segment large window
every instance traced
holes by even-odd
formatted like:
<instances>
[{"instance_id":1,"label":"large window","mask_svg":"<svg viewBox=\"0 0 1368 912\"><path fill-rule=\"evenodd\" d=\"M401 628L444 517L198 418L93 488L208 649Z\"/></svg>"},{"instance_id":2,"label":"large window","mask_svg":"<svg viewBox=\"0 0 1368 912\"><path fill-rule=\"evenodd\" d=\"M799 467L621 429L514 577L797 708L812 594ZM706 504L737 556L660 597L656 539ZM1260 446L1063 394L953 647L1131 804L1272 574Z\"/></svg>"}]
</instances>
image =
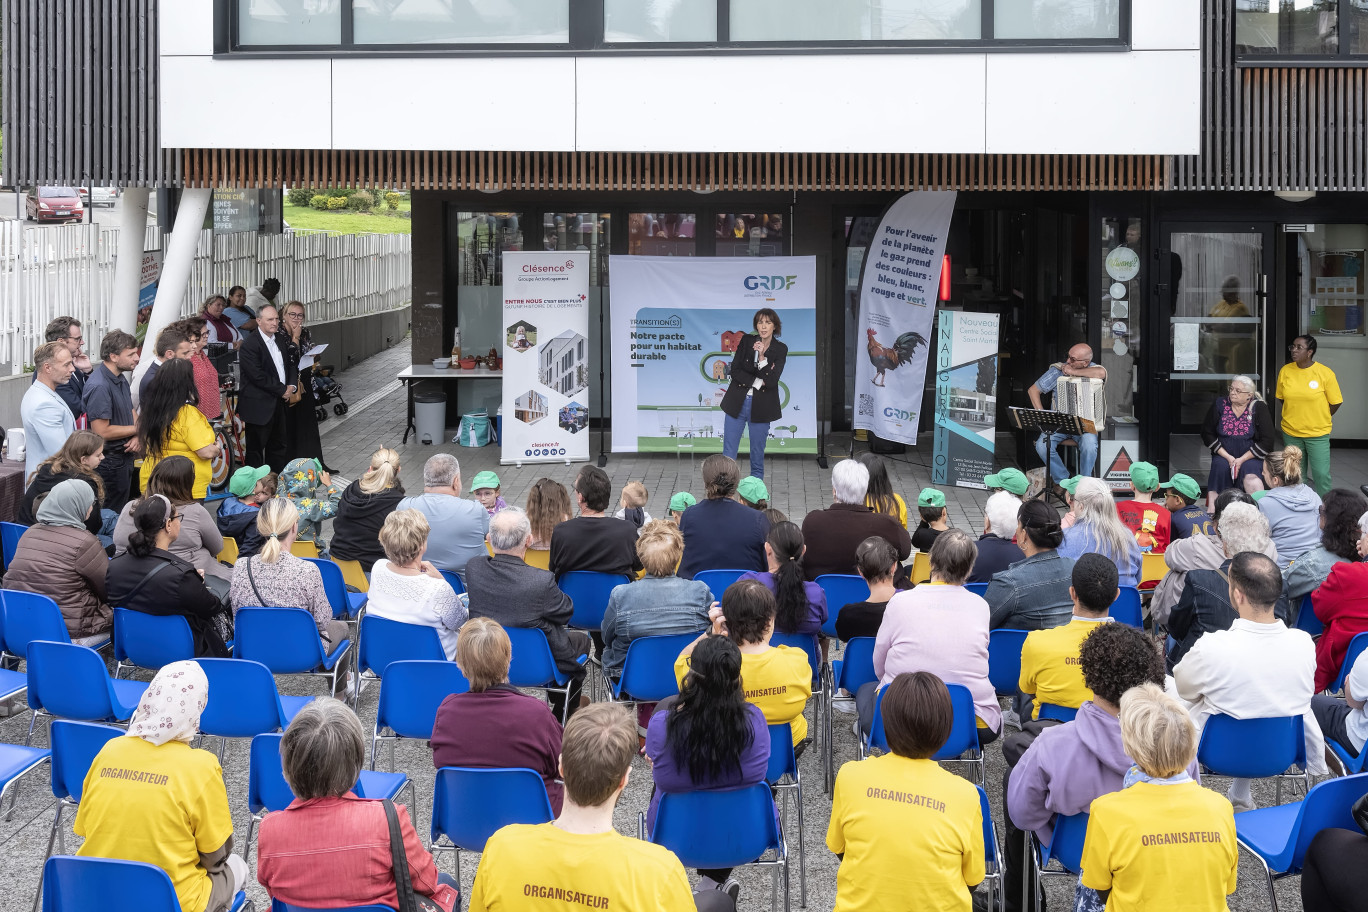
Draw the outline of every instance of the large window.
<instances>
[{"instance_id":1,"label":"large window","mask_svg":"<svg viewBox=\"0 0 1368 912\"><path fill-rule=\"evenodd\" d=\"M733 40L742 42L773 41L914 41L977 40L983 37L982 0L730 0L730 35Z\"/></svg>"},{"instance_id":2,"label":"large window","mask_svg":"<svg viewBox=\"0 0 1368 912\"><path fill-rule=\"evenodd\" d=\"M1235 0L1235 39L1237 56L1246 60L1269 58L1311 59L1331 62L1338 59L1368 56L1368 0Z\"/></svg>"}]
</instances>

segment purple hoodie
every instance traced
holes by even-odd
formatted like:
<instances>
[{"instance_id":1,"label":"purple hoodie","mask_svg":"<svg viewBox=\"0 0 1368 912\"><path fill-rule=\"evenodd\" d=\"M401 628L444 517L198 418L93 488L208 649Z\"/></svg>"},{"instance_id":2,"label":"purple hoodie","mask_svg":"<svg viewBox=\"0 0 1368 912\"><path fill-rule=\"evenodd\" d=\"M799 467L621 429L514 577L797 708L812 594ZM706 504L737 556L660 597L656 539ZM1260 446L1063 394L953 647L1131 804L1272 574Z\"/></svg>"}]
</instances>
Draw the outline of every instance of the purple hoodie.
<instances>
[{"instance_id":1,"label":"purple hoodie","mask_svg":"<svg viewBox=\"0 0 1368 912\"><path fill-rule=\"evenodd\" d=\"M1074 722L1045 728L1021 758L1011 774L1007 798L1007 808L1013 823L1023 831L1034 831L1044 843L1050 839L1055 814L1067 816L1087 811L1095 798L1121 789L1125 774L1134 763L1123 751L1119 720L1090 701L1082 704ZM1187 770L1195 779L1199 779L1195 757Z\"/></svg>"}]
</instances>

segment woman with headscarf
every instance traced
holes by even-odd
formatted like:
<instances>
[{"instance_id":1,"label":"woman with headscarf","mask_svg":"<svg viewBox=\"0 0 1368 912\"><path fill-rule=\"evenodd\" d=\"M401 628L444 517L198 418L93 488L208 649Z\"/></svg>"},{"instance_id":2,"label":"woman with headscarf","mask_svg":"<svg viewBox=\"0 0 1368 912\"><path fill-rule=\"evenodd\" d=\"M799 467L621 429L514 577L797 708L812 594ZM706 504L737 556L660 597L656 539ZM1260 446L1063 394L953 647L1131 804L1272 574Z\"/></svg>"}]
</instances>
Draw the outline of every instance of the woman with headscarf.
<instances>
[{"instance_id":1,"label":"woman with headscarf","mask_svg":"<svg viewBox=\"0 0 1368 912\"><path fill-rule=\"evenodd\" d=\"M208 681L201 667L191 660L164 665L144 693L125 736L112 738L98 753L89 771L73 830L85 839L77 854L83 857L112 858L143 862L161 867L171 879L182 910L227 911L248 878L246 861L232 852L234 830L220 764L212 752L190 747L208 700Z\"/></svg>"},{"instance_id":2,"label":"woman with headscarf","mask_svg":"<svg viewBox=\"0 0 1368 912\"><path fill-rule=\"evenodd\" d=\"M107 556L101 542L85 526L95 501L94 491L84 480L69 479L56 484L39 505L36 516L37 522L23 533L4 577L4 588L34 592L47 596L58 604L73 642L84 645L105 639L112 626L112 609L108 602L106 591Z\"/></svg>"}]
</instances>

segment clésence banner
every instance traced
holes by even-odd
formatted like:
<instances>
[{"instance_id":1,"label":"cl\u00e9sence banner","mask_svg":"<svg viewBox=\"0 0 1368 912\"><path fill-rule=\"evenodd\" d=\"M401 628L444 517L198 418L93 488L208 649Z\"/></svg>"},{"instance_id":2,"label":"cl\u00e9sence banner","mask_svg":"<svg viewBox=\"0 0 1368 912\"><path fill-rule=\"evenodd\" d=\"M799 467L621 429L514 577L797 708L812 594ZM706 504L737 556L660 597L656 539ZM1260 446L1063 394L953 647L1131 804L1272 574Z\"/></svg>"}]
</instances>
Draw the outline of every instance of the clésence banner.
<instances>
[{"instance_id":1,"label":"cl\u00e9sence banner","mask_svg":"<svg viewBox=\"0 0 1368 912\"><path fill-rule=\"evenodd\" d=\"M585 251L508 251L503 254L503 320L501 336L503 355L501 464L583 460L589 459L588 424L589 381L588 334L589 253Z\"/></svg>"},{"instance_id":2,"label":"cl\u00e9sence banner","mask_svg":"<svg viewBox=\"0 0 1368 912\"><path fill-rule=\"evenodd\" d=\"M610 266L612 276L611 351L614 376L612 387L612 448L614 452L691 452L706 454L722 452L724 414L719 407L729 385L732 360L742 336L754 332L753 317L759 308L770 307L779 315L782 329L778 337L789 349L779 386L782 417L771 424L765 452L815 453L817 449L816 381L816 261L814 257L719 258L612 256ZM740 452L749 453L749 434L742 438Z\"/></svg>"},{"instance_id":3,"label":"cl\u00e9sence banner","mask_svg":"<svg viewBox=\"0 0 1368 912\"><path fill-rule=\"evenodd\" d=\"M883 439L916 445L925 382L929 340L933 331L939 281L946 240L956 200L955 191L912 191L899 198L886 210L863 259L855 375L854 428L872 431Z\"/></svg>"},{"instance_id":4,"label":"cl\u00e9sence banner","mask_svg":"<svg viewBox=\"0 0 1368 912\"><path fill-rule=\"evenodd\" d=\"M936 343L936 397L932 483L936 484L984 489L983 477L994 472L996 397L999 345L999 316L995 314L972 313L944 310L939 313Z\"/></svg>"}]
</instances>

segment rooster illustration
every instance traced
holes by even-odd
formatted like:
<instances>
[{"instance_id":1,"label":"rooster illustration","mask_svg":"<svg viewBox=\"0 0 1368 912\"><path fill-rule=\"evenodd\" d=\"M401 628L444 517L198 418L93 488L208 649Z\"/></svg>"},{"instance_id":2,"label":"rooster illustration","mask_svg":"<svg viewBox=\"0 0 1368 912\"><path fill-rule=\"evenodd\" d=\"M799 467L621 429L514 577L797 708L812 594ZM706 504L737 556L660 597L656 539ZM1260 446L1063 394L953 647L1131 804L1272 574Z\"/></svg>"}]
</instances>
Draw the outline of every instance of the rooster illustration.
<instances>
[{"instance_id":1,"label":"rooster illustration","mask_svg":"<svg viewBox=\"0 0 1368 912\"><path fill-rule=\"evenodd\" d=\"M918 332L907 332L898 336L892 347L885 347L877 342L875 329L871 328L867 330L868 341L867 345L869 357L876 370L872 383L877 386L885 386L884 377L885 371L896 369L900 364L911 361L917 345L926 346L926 341Z\"/></svg>"}]
</instances>

